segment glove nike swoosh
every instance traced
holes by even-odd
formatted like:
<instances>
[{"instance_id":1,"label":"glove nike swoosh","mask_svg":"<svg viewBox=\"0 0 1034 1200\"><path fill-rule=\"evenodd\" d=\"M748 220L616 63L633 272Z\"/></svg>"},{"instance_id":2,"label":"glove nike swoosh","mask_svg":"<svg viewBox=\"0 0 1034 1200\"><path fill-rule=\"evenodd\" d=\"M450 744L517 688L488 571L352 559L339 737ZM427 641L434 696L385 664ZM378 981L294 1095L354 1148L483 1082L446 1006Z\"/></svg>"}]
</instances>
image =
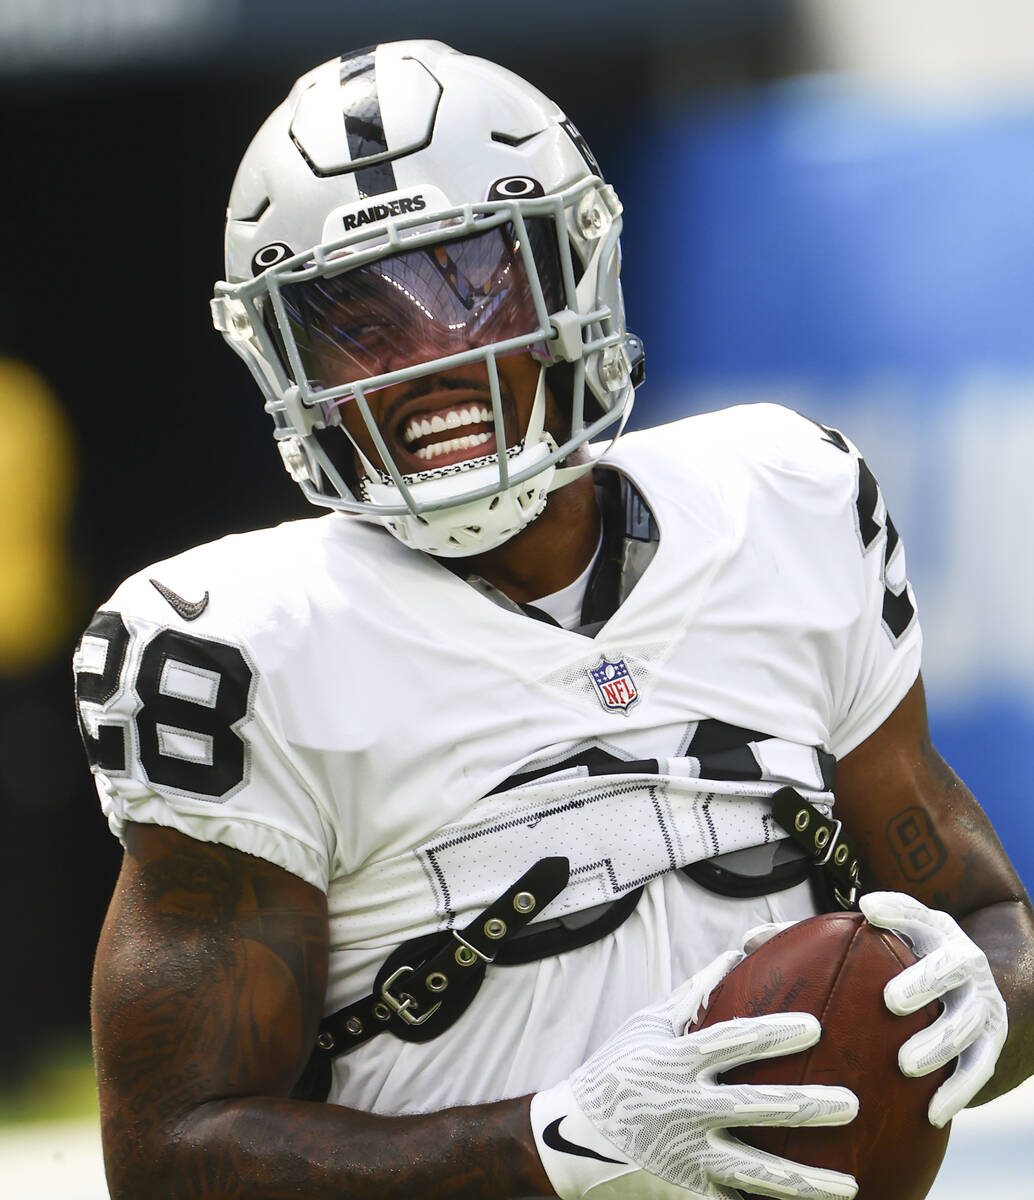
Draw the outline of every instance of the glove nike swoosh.
<instances>
[{"instance_id":1,"label":"glove nike swoosh","mask_svg":"<svg viewBox=\"0 0 1034 1200\"><path fill-rule=\"evenodd\" d=\"M549 1124L542 1132L542 1141L549 1147L557 1151L594 1159L603 1162L614 1163L620 1165L628 1165L622 1161L607 1157L589 1148L579 1145L568 1140L560 1133L559 1128L565 1117L559 1117Z\"/></svg>"}]
</instances>

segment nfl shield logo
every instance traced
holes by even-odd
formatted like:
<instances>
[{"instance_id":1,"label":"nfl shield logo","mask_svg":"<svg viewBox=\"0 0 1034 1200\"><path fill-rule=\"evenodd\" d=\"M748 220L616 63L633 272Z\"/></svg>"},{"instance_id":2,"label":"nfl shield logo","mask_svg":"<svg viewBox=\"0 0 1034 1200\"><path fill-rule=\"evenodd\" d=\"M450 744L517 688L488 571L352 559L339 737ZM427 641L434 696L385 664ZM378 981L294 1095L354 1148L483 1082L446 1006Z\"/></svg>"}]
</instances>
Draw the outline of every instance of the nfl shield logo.
<instances>
[{"instance_id":1,"label":"nfl shield logo","mask_svg":"<svg viewBox=\"0 0 1034 1200\"><path fill-rule=\"evenodd\" d=\"M610 661L603 657L597 667L588 669L588 673L603 707L610 710L620 710L626 713L639 697L635 683L623 659Z\"/></svg>"}]
</instances>

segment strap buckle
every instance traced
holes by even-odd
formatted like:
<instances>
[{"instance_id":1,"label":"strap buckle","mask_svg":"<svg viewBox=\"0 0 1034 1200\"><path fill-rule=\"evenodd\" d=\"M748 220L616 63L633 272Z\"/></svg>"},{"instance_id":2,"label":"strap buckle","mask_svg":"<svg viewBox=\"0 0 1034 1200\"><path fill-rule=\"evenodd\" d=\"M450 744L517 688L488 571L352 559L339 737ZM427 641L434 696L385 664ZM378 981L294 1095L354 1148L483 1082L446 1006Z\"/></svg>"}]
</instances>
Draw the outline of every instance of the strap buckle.
<instances>
[{"instance_id":1,"label":"strap buckle","mask_svg":"<svg viewBox=\"0 0 1034 1200\"><path fill-rule=\"evenodd\" d=\"M479 960L487 965L494 962L494 956L488 956L454 929L449 931L453 939L458 943L454 953L455 960L462 967L472 966Z\"/></svg>"},{"instance_id":2,"label":"strap buckle","mask_svg":"<svg viewBox=\"0 0 1034 1200\"><path fill-rule=\"evenodd\" d=\"M403 964L387 978L380 988L380 995L393 1014L409 1025L419 1026L428 1020L441 1006L441 1001L437 1002L421 1015L418 1015L411 1010L419 1006L416 998L407 992L400 992L397 997L389 990L399 977L413 972L414 968Z\"/></svg>"},{"instance_id":3,"label":"strap buckle","mask_svg":"<svg viewBox=\"0 0 1034 1200\"><path fill-rule=\"evenodd\" d=\"M838 885L834 885L833 890L836 900L846 909L851 909L855 907L861 890L859 861L855 859L851 865L849 877L849 886L847 892L843 892Z\"/></svg>"},{"instance_id":4,"label":"strap buckle","mask_svg":"<svg viewBox=\"0 0 1034 1200\"><path fill-rule=\"evenodd\" d=\"M405 1041L426 1042L439 1035L464 1013L481 986L486 968L495 960L494 950L526 925L568 884L570 868L567 858L553 855L537 861L529 870L462 931L438 931L399 945L381 965L369 994L322 1019L309 1066L347 1052L385 1030ZM323 1099L327 1094L327 1079L323 1074L315 1086Z\"/></svg>"},{"instance_id":5,"label":"strap buckle","mask_svg":"<svg viewBox=\"0 0 1034 1200\"><path fill-rule=\"evenodd\" d=\"M808 854L814 864L827 873L836 902L846 909L855 907L862 890L861 877L863 866L859 855L852 842L844 832L842 822L831 815L827 817L792 787L783 787L773 795L773 815L776 821L795 843Z\"/></svg>"},{"instance_id":6,"label":"strap buckle","mask_svg":"<svg viewBox=\"0 0 1034 1200\"><path fill-rule=\"evenodd\" d=\"M817 866L825 867L832 862L835 869L833 892L838 903L846 909L854 908L860 893L860 865L856 856L847 867L852 849L845 840L841 840L842 822L832 816L827 819L832 823L832 828L822 856L814 859ZM847 869L846 890L840 886L836 876L842 876Z\"/></svg>"}]
</instances>

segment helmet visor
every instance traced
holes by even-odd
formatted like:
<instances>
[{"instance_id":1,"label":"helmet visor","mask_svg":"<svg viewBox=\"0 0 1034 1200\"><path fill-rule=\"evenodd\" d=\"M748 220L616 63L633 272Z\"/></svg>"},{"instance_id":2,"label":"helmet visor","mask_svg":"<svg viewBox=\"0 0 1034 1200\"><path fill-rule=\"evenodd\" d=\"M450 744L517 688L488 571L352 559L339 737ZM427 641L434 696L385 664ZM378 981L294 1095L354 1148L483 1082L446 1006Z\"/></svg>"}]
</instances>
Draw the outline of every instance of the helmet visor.
<instances>
[{"instance_id":1,"label":"helmet visor","mask_svg":"<svg viewBox=\"0 0 1034 1200\"><path fill-rule=\"evenodd\" d=\"M528 218L525 222L537 282L531 278L516 229L510 222L464 237L389 255L333 275L284 286L280 289L290 330L310 387L316 391L349 384L466 351L545 331L535 306L535 290L540 286L546 313L563 308L563 289L554 222L547 218Z\"/></svg>"}]
</instances>

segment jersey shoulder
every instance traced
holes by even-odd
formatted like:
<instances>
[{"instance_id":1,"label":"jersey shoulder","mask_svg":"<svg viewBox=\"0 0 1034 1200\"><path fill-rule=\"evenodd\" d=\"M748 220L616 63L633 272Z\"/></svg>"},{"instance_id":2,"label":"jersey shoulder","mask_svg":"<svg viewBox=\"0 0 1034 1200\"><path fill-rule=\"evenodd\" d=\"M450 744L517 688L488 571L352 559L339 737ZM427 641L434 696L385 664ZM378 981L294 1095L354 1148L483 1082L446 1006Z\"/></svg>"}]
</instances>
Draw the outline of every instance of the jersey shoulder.
<instances>
[{"instance_id":1,"label":"jersey shoulder","mask_svg":"<svg viewBox=\"0 0 1034 1200\"><path fill-rule=\"evenodd\" d=\"M820 522L836 538L843 523L853 524L860 480L866 469L855 446L843 435L777 403L744 404L625 435L604 461L629 475L646 497L693 513L697 521L715 529L735 530L747 521L765 537L779 524L792 528L801 517Z\"/></svg>"},{"instance_id":2,"label":"jersey shoulder","mask_svg":"<svg viewBox=\"0 0 1034 1200\"><path fill-rule=\"evenodd\" d=\"M265 859L325 890L329 880L336 835L331 810L286 731L286 716L294 717L297 697L303 697L302 718L321 709L307 701L314 674L312 657L298 665L296 649L311 634L311 599L336 590L332 582L323 587L328 565L350 559L353 522L335 515L222 538L158 562L128 578L88 624L73 657L80 730L109 825L120 838L128 821L169 826L201 841L217 842ZM283 688L286 677L295 679L293 690Z\"/></svg>"},{"instance_id":3,"label":"jersey shoulder","mask_svg":"<svg viewBox=\"0 0 1034 1200\"><path fill-rule=\"evenodd\" d=\"M153 563L128 577L102 607L157 624L186 625L199 634L234 639L238 631L246 640L267 630L285 627L285 618L302 618L321 591L300 586L301 580L323 579L332 591L361 585L385 539L381 531L339 513L319 517L303 518L264 529L226 536ZM357 546L367 540L371 547Z\"/></svg>"},{"instance_id":4,"label":"jersey shoulder","mask_svg":"<svg viewBox=\"0 0 1034 1200\"><path fill-rule=\"evenodd\" d=\"M662 426L625 435L609 462L661 466L666 465L683 477L689 468L696 478L720 477L729 480L736 477L780 479L787 488L797 482L821 485L850 484L856 481L858 450L843 434L783 405L766 402L735 406L684 418Z\"/></svg>"}]
</instances>

